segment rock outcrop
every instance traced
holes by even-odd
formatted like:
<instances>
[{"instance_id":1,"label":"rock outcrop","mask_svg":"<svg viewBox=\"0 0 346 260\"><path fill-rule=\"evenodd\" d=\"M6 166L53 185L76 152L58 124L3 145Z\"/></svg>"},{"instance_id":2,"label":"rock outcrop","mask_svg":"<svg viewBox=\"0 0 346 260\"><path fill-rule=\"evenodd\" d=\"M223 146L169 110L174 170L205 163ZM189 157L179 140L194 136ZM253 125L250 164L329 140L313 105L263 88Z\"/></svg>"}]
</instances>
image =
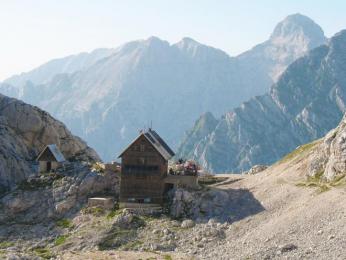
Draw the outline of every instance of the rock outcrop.
<instances>
[{"instance_id":1,"label":"rock outcrop","mask_svg":"<svg viewBox=\"0 0 346 260\"><path fill-rule=\"evenodd\" d=\"M172 201L169 208L170 210L170 215L174 218L185 218L194 220L197 222L207 222L212 219L222 222L232 222L250 215L260 212L264 209L259 202L254 198L250 192L244 189L234 190L224 190L215 188L196 190L189 190L178 188L169 192L170 199Z\"/></svg>"},{"instance_id":2,"label":"rock outcrop","mask_svg":"<svg viewBox=\"0 0 346 260\"><path fill-rule=\"evenodd\" d=\"M37 172L35 160L40 151L48 144L56 144L67 160L76 161L89 161L87 162L99 161L100 159L94 150L87 146L87 144L79 138L71 134L64 124L56 120L46 112L17 100L0 94L0 187L6 189L11 187Z\"/></svg>"},{"instance_id":3,"label":"rock outcrop","mask_svg":"<svg viewBox=\"0 0 346 260\"><path fill-rule=\"evenodd\" d=\"M119 191L119 179L117 173L111 171L107 171L103 173L92 172L87 164L79 162L70 163L69 169L61 173L43 175L39 177L33 176L22 182L13 190L0 199L0 208L2 209L0 215L0 224L5 224L11 222L18 223L33 224L43 222L48 222L52 220L61 218L67 214L72 213L79 210L82 206L86 204L87 198L94 195L107 195L116 196Z\"/></svg>"},{"instance_id":4,"label":"rock outcrop","mask_svg":"<svg viewBox=\"0 0 346 260\"><path fill-rule=\"evenodd\" d=\"M342 120L338 127L332 130L321 140L317 149L313 153L310 160L309 167L309 176L314 177L321 178L327 181L333 181L336 179L344 177L346 173L346 114Z\"/></svg>"},{"instance_id":5,"label":"rock outcrop","mask_svg":"<svg viewBox=\"0 0 346 260\"><path fill-rule=\"evenodd\" d=\"M265 165L254 165L250 170L246 172L246 174L250 174L251 175L256 174L265 170L269 167Z\"/></svg>"},{"instance_id":6,"label":"rock outcrop","mask_svg":"<svg viewBox=\"0 0 346 260\"><path fill-rule=\"evenodd\" d=\"M189 140L182 144L177 153L177 157L185 157L195 159L205 168L213 172L243 172L257 164L269 165L300 145L322 137L339 123L346 108L346 31L344 30L334 36L327 45L321 46L316 48L303 57L291 64L272 88L268 94L255 97L244 103L239 107L221 117L212 131L204 133L205 137L202 142L194 139L195 129L191 129L184 140ZM203 127L208 130L208 125Z\"/></svg>"}]
</instances>

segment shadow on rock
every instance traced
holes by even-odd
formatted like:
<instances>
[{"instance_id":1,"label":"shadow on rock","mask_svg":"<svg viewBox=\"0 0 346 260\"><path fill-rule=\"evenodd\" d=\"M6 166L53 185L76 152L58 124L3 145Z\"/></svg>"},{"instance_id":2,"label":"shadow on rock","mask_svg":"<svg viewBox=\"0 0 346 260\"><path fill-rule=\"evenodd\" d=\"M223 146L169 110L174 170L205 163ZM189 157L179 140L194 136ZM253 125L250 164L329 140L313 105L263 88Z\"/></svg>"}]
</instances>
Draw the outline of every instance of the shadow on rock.
<instances>
[{"instance_id":1,"label":"shadow on rock","mask_svg":"<svg viewBox=\"0 0 346 260\"><path fill-rule=\"evenodd\" d=\"M265 209L249 190L245 189L227 189L209 188L196 191L178 188L169 192L168 195L171 202L169 206L170 215L175 218L191 218L199 222L206 222L211 219L215 219L219 222L232 222L240 220L249 216L257 214L261 212Z\"/></svg>"}]
</instances>

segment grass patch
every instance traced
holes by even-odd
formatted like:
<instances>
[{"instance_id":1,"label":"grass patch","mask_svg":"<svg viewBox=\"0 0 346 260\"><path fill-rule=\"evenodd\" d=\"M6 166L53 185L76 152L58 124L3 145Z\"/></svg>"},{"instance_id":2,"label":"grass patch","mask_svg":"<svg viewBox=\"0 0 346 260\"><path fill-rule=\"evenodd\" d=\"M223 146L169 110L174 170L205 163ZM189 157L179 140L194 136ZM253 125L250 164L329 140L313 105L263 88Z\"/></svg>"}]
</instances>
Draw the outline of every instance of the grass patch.
<instances>
[{"instance_id":1,"label":"grass patch","mask_svg":"<svg viewBox=\"0 0 346 260\"><path fill-rule=\"evenodd\" d=\"M334 187L336 187L341 186L346 184L346 174L337 176L335 179L329 182L324 180L323 179L322 177L324 172L322 171L314 175L315 176L308 177L306 181L297 183L296 186L301 187L319 188L318 189L318 193L322 193L327 191Z\"/></svg>"},{"instance_id":2,"label":"grass patch","mask_svg":"<svg viewBox=\"0 0 346 260\"><path fill-rule=\"evenodd\" d=\"M67 235L60 235L62 236L58 236L55 240L54 242L55 246L57 246L61 245L65 243L67 238Z\"/></svg>"},{"instance_id":3,"label":"grass patch","mask_svg":"<svg viewBox=\"0 0 346 260\"><path fill-rule=\"evenodd\" d=\"M15 245L14 244L13 242L6 241L2 241L4 242L0 242L0 249L6 249Z\"/></svg>"},{"instance_id":4,"label":"grass patch","mask_svg":"<svg viewBox=\"0 0 346 260\"><path fill-rule=\"evenodd\" d=\"M169 255L165 255L163 256L164 260L172 260L172 257Z\"/></svg>"},{"instance_id":5,"label":"grass patch","mask_svg":"<svg viewBox=\"0 0 346 260\"><path fill-rule=\"evenodd\" d=\"M116 209L118 210L113 210L107 214L107 219L111 219L115 217L116 216L120 215L122 212L122 210L120 209Z\"/></svg>"},{"instance_id":6,"label":"grass patch","mask_svg":"<svg viewBox=\"0 0 346 260\"><path fill-rule=\"evenodd\" d=\"M90 214L94 216L101 216L105 214L105 209L98 207L85 207L87 208L83 208L82 211L83 214Z\"/></svg>"},{"instance_id":7,"label":"grass patch","mask_svg":"<svg viewBox=\"0 0 346 260\"><path fill-rule=\"evenodd\" d=\"M297 148L293 151L282 158L279 162L282 163L287 162L298 156L303 154L312 149L317 143L316 141L314 142L302 145Z\"/></svg>"},{"instance_id":8,"label":"grass patch","mask_svg":"<svg viewBox=\"0 0 346 260\"><path fill-rule=\"evenodd\" d=\"M344 175L339 175L329 184L334 187L341 186L346 184L346 174L342 174Z\"/></svg>"},{"instance_id":9,"label":"grass patch","mask_svg":"<svg viewBox=\"0 0 346 260\"><path fill-rule=\"evenodd\" d=\"M70 221L72 220L66 219L62 219L58 221L57 220L56 224L58 227L65 228L72 228L73 226L72 222Z\"/></svg>"},{"instance_id":10,"label":"grass patch","mask_svg":"<svg viewBox=\"0 0 346 260\"><path fill-rule=\"evenodd\" d=\"M36 248L34 249L33 250L33 251L37 256L42 258L45 259L50 259L54 257L54 256L50 250L46 248Z\"/></svg>"}]
</instances>

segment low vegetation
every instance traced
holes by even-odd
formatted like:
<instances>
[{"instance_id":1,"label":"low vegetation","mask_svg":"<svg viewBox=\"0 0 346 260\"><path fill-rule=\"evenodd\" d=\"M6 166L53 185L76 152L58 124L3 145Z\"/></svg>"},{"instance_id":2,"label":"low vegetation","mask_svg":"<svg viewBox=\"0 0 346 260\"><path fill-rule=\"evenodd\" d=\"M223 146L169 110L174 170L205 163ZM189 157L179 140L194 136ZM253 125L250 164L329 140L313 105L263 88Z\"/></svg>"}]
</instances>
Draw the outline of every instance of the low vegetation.
<instances>
[{"instance_id":1,"label":"low vegetation","mask_svg":"<svg viewBox=\"0 0 346 260\"><path fill-rule=\"evenodd\" d=\"M123 212L121 211L123 210L119 209L114 210L116 209L112 210L107 214L107 219L111 219L121 214Z\"/></svg>"},{"instance_id":2,"label":"low vegetation","mask_svg":"<svg viewBox=\"0 0 346 260\"><path fill-rule=\"evenodd\" d=\"M0 243L0 249L6 249L13 246L15 244L13 242L3 241L1 242Z\"/></svg>"},{"instance_id":3,"label":"low vegetation","mask_svg":"<svg viewBox=\"0 0 346 260\"><path fill-rule=\"evenodd\" d=\"M284 163L289 161L297 157L297 156L301 156L305 154L307 152L311 150L318 142L319 141L315 141L310 143L302 145L298 147L293 151L282 158L279 162L280 163Z\"/></svg>"},{"instance_id":4,"label":"low vegetation","mask_svg":"<svg viewBox=\"0 0 346 260\"><path fill-rule=\"evenodd\" d=\"M66 235L60 235L62 236L58 236L55 240L54 242L55 246L57 246L61 245L65 243L68 236Z\"/></svg>"},{"instance_id":5,"label":"low vegetation","mask_svg":"<svg viewBox=\"0 0 346 260\"><path fill-rule=\"evenodd\" d=\"M325 192L331 189L331 188L341 186L346 184L346 174L338 176L333 180L331 181L327 181L323 179L323 171L321 171L313 176L311 176L307 177L306 181L300 182L296 184L296 186L303 187L307 187L318 188L318 192L320 193Z\"/></svg>"},{"instance_id":6,"label":"low vegetation","mask_svg":"<svg viewBox=\"0 0 346 260\"><path fill-rule=\"evenodd\" d=\"M45 259L51 259L55 256L54 255L49 249L45 248L37 248L33 249L34 254L39 257Z\"/></svg>"},{"instance_id":7,"label":"low vegetation","mask_svg":"<svg viewBox=\"0 0 346 260\"><path fill-rule=\"evenodd\" d=\"M172 257L169 255L165 255L163 256L164 260L172 260Z\"/></svg>"},{"instance_id":8,"label":"low vegetation","mask_svg":"<svg viewBox=\"0 0 346 260\"><path fill-rule=\"evenodd\" d=\"M86 207L81 210L81 212L84 214L90 214L94 216L101 216L105 214L106 213L105 209L104 209L100 207Z\"/></svg>"},{"instance_id":9,"label":"low vegetation","mask_svg":"<svg viewBox=\"0 0 346 260\"><path fill-rule=\"evenodd\" d=\"M65 228L72 228L73 226L72 222L70 221L72 220L66 219L62 219L58 221L57 220L56 224L58 227Z\"/></svg>"}]
</instances>

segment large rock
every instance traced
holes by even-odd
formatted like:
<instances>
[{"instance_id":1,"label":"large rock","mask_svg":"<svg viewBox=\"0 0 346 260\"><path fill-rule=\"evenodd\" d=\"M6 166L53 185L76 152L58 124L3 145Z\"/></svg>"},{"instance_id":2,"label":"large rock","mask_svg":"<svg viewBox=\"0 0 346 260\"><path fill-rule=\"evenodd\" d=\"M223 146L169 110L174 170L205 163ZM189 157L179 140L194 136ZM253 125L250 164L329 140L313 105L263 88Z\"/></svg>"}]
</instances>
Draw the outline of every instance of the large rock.
<instances>
[{"instance_id":1,"label":"large rock","mask_svg":"<svg viewBox=\"0 0 346 260\"><path fill-rule=\"evenodd\" d=\"M321 177L328 181L332 181L338 177L345 176L346 172L346 114L340 123L338 127L330 131L323 139L320 143L317 149L312 153L309 166L309 176L317 177Z\"/></svg>"},{"instance_id":2,"label":"large rock","mask_svg":"<svg viewBox=\"0 0 346 260\"><path fill-rule=\"evenodd\" d=\"M47 113L37 108L12 98L9 98L0 94L0 186L7 187L11 187L16 183L18 183L36 172L34 160L42 149L49 144L56 144L67 160L77 160L93 162L100 159L94 150L87 146L87 144L79 138L72 135L70 131L60 122L56 120Z\"/></svg>"},{"instance_id":3,"label":"large rock","mask_svg":"<svg viewBox=\"0 0 346 260\"><path fill-rule=\"evenodd\" d=\"M254 165L247 173L247 174L252 175L256 174L265 170L269 167L265 165Z\"/></svg>"},{"instance_id":4,"label":"large rock","mask_svg":"<svg viewBox=\"0 0 346 260\"><path fill-rule=\"evenodd\" d=\"M92 172L88 166L83 165L79 162L75 162L73 169L64 173L68 176L63 177L55 174L55 179L51 176L31 177L30 180L19 186L14 190L10 192L0 200L0 207L1 211L0 218L0 223L6 223L9 221L20 223L38 223L62 217L70 212L76 211L86 204L89 197L97 195L117 196L119 191L119 176L111 171L100 173Z\"/></svg>"}]
</instances>

